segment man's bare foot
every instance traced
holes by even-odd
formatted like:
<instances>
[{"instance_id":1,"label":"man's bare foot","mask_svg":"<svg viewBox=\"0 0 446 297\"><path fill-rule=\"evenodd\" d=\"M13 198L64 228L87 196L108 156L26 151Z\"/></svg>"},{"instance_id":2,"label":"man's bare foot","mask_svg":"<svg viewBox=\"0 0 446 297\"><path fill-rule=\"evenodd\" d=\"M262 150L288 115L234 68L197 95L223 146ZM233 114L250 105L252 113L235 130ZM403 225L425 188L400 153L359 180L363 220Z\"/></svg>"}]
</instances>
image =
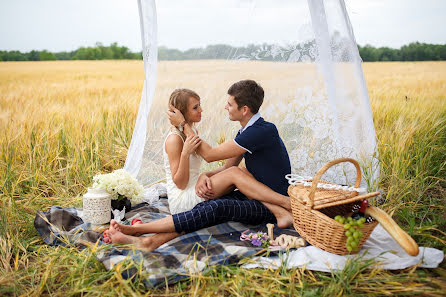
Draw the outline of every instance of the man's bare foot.
<instances>
[{"instance_id":1,"label":"man's bare foot","mask_svg":"<svg viewBox=\"0 0 446 297\"><path fill-rule=\"evenodd\" d=\"M153 240L153 236L147 237L137 237L129 235L124 234L116 229L111 225L108 233L110 237L111 243L115 245L124 244L133 244L136 248L144 251L151 252L157 248L162 244L155 241L157 240Z\"/></svg>"},{"instance_id":2,"label":"man's bare foot","mask_svg":"<svg viewBox=\"0 0 446 297\"><path fill-rule=\"evenodd\" d=\"M277 211L274 213L276 217L277 222L277 226L280 228L287 228L293 225L293 218L292 213L284 209L282 210L284 211Z\"/></svg>"},{"instance_id":3,"label":"man's bare foot","mask_svg":"<svg viewBox=\"0 0 446 297\"><path fill-rule=\"evenodd\" d=\"M291 211L291 203L290 198L282 200L284 201L284 202L282 206L284 208L289 211Z\"/></svg>"},{"instance_id":4,"label":"man's bare foot","mask_svg":"<svg viewBox=\"0 0 446 297\"><path fill-rule=\"evenodd\" d=\"M293 223L293 217L291 211L284 208L280 206L264 202L262 202L273 214L275 217L277 222L277 226L280 228L286 228L290 227Z\"/></svg>"}]
</instances>

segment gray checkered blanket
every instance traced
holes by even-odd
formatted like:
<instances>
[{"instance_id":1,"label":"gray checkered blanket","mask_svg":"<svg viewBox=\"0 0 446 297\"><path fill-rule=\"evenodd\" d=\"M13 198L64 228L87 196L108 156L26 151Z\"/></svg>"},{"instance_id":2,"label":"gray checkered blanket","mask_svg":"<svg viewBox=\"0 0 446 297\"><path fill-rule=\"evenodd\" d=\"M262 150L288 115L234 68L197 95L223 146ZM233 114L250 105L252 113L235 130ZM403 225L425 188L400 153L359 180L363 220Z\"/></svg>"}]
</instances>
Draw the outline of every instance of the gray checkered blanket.
<instances>
[{"instance_id":1,"label":"gray checkered blanket","mask_svg":"<svg viewBox=\"0 0 446 297\"><path fill-rule=\"evenodd\" d=\"M101 232L95 230L90 223L84 223L81 217L81 210L73 208L65 208L54 206L48 211L38 211L34 223L36 229L47 244L52 245L73 245L83 248L94 243L100 247L96 253L96 257L110 270L115 265L123 261L132 260L135 264L135 269L130 269L123 273L123 277L128 278L134 276L141 263L144 270L145 280L145 285L150 288L176 282L181 279L186 278L192 273L204 270L211 266L221 264L237 264L241 259L252 256L261 251L262 248L252 246L250 242L240 242L240 233L250 228L250 232L266 231L266 226L249 226L233 222L225 223L183 235L161 246L153 252L146 252L133 249L117 247L103 242ZM130 212L126 213L124 223L129 224L133 218L139 218L144 223L170 215L168 207L167 199L161 199L157 202L150 205L144 203L134 206ZM275 234L287 234L299 236L294 230L284 230L275 228Z\"/></svg>"}]
</instances>

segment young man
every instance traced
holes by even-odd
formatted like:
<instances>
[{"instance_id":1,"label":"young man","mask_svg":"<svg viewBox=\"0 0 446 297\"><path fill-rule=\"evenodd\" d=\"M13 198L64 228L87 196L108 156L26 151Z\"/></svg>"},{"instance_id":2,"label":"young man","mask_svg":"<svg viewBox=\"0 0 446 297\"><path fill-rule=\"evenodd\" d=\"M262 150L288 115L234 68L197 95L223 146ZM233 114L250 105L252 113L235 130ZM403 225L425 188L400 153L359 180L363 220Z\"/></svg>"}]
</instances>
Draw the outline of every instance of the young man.
<instances>
[{"instance_id":1,"label":"young man","mask_svg":"<svg viewBox=\"0 0 446 297\"><path fill-rule=\"evenodd\" d=\"M228 91L229 97L226 107L230 120L239 121L242 127L233 141L229 141L219 146L213 148L203 141L197 151L207 162L226 159L225 165L217 170L202 174L197 182L196 189L197 195L207 200L195 206L192 210L170 216L147 224L131 226L120 225L113 221L109 232L113 243L133 243L142 248L151 250L185 232L190 232L229 221L235 221L248 224L259 224L277 221L279 227L287 227L292 224L292 217L289 211L291 207L289 200L286 196L288 186L285 176L291 172L289 156L274 124L264 121L257 112L263 102L264 90L253 80L243 80L232 85ZM234 191L219 198L215 197L215 193L221 193L222 187L227 188L228 184L239 177L241 181L250 181L242 175L250 174L258 181L280 194L268 196L256 195L254 190L249 199L239 191ZM172 107L168 115L171 123L183 130L188 137L195 133L185 121L182 113ZM141 238L130 236L144 233L160 233L153 236ZM247 171L237 167L244 157ZM237 186L242 189L246 185L241 184Z\"/></svg>"}]
</instances>

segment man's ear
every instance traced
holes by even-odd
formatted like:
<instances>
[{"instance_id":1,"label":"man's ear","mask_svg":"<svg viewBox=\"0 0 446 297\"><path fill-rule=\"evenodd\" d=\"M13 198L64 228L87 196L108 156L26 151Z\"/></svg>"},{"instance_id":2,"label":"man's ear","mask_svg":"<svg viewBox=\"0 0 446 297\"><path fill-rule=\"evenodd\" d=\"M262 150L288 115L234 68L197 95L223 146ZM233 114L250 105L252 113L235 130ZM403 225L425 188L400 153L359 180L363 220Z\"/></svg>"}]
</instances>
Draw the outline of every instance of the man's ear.
<instances>
[{"instance_id":1,"label":"man's ear","mask_svg":"<svg viewBox=\"0 0 446 297\"><path fill-rule=\"evenodd\" d=\"M243 108L243 116L245 116L250 112L250 108L247 106L245 105L241 108Z\"/></svg>"}]
</instances>

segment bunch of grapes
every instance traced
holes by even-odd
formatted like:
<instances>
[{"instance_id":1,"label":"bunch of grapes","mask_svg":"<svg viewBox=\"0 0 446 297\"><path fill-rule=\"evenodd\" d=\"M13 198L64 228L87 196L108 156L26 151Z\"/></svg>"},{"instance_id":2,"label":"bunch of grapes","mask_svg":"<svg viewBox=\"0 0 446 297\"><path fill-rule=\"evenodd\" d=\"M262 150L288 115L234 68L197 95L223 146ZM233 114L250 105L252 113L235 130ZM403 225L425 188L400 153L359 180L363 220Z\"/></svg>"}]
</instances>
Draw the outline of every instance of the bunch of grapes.
<instances>
[{"instance_id":1,"label":"bunch of grapes","mask_svg":"<svg viewBox=\"0 0 446 297\"><path fill-rule=\"evenodd\" d=\"M367 220L363 217L356 220L351 217L346 218L342 216L338 215L334 218L339 223L344 225L345 233L347 238L346 243L346 247L349 252L353 251L357 251L359 248L359 244L363 234L360 230L363 226L363 225Z\"/></svg>"}]
</instances>

